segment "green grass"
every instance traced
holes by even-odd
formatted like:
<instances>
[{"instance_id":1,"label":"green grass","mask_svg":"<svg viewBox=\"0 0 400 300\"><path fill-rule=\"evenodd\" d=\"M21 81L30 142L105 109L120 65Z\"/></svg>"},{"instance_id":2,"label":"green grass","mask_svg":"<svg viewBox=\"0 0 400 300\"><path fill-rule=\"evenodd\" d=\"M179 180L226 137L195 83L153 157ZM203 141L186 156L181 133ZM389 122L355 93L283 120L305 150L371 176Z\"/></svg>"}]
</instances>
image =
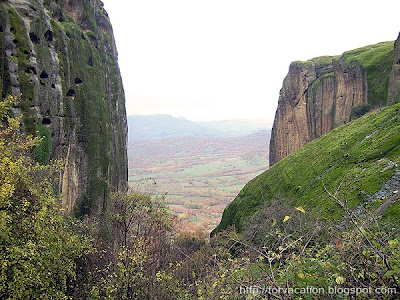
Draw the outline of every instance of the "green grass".
<instances>
[{"instance_id":1,"label":"green grass","mask_svg":"<svg viewBox=\"0 0 400 300\"><path fill-rule=\"evenodd\" d=\"M51 147L51 133L49 128L41 124L37 124L37 136L41 138L41 140L39 144L35 147L35 161L39 163L40 164L44 165L48 163L50 157Z\"/></svg>"},{"instance_id":2,"label":"green grass","mask_svg":"<svg viewBox=\"0 0 400 300\"><path fill-rule=\"evenodd\" d=\"M386 105L387 101L387 94L390 75L394 59L394 41L384 42L378 44L366 46L361 48L345 52L342 56L344 62L348 64L355 63L359 64L367 73L368 87L368 102L373 106L379 106Z\"/></svg>"},{"instance_id":3,"label":"green grass","mask_svg":"<svg viewBox=\"0 0 400 300\"><path fill-rule=\"evenodd\" d=\"M340 58L340 56L319 56L321 57L316 57L308 60L306 61L294 61L293 63L301 65L311 66L318 65L327 66L331 64Z\"/></svg>"},{"instance_id":4,"label":"green grass","mask_svg":"<svg viewBox=\"0 0 400 300\"><path fill-rule=\"evenodd\" d=\"M335 129L310 143L300 150L288 156L248 183L235 199L225 210L220 225L214 230L219 231L234 225L239 231L243 229L247 218L256 212L259 205L263 203L275 204L278 199L288 199L289 205L296 206L300 205L319 216L333 220L339 220L342 216L342 208L324 191L323 182L330 191L335 191L339 188L338 194L342 199L346 199L350 208L355 208L364 203L366 198L380 190L383 184L391 178L398 167L388 168L387 159L400 165L400 104L396 104L377 112L372 112L348 124ZM400 212L396 209L390 208L388 218Z\"/></svg>"},{"instance_id":5,"label":"green grass","mask_svg":"<svg viewBox=\"0 0 400 300\"><path fill-rule=\"evenodd\" d=\"M316 64L324 65L328 65L339 58L339 56L320 56L322 57L318 57L310 59L310 61L314 62Z\"/></svg>"}]
</instances>

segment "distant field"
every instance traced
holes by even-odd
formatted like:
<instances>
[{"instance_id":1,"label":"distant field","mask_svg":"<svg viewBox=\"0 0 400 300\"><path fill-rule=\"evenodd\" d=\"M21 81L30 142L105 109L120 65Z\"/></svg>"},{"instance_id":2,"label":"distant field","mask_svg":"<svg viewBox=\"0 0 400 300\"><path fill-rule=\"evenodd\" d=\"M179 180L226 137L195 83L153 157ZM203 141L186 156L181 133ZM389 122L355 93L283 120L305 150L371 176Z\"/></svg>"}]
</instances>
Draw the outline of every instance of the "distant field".
<instances>
[{"instance_id":1,"label":"distant field","mask_svg":"<svg viewBox=\"0 0 400 300\"><path fill-rule=\"evenodd\" d=\"M131 187L142 192L148 192L158 195L166 195L166 202L171 209L183 223L188 231L198 229L209 232L218 224L224 209L235 197L248 181L267 169L268 163L267 155L269 136L266 132L253 136L218 138L204 138L186 137L136 141L129 143L128 151L129 167L129 182Z\"/></svg>"}]
</instances>

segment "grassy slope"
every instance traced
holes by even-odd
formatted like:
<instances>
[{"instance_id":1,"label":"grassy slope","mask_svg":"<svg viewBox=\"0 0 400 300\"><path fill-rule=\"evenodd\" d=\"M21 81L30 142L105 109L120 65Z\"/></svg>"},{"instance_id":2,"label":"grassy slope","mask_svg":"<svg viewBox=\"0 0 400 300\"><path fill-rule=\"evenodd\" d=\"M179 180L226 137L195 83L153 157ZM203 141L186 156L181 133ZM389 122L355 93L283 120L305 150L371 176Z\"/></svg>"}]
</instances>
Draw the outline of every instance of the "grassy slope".
<instances>
[{"instance_id":1,"label":"grassy slope","mask_svg":"<svg viewBox=\"0 0 400 300\"><path fill-rule=\"evenodd\" d=\"M223 230L234 224L238 230L242 230L246 218L256 212L259 205L265 202L273 203L279 196L283 196L291 201L291 205L301 205L306 209L332 219L340 219L342 213L340 207L333 200L329 198L323 187L323 181L329 190L335 190L340 186L340 194L347 199L349 207L356 207L364 203L367 197L379 191L383 184L389 180L398 169L400 162L400 104L396 104L377 112L373 112L348 124L338 128L309 143L305 147L282 160L248 183L235 199L225 210L221 222L215 231ZM398 218L398 202L386 211L386 217ZM394 167L390 167L390 161L398 164Z\"/></svg>"}]
</instances>

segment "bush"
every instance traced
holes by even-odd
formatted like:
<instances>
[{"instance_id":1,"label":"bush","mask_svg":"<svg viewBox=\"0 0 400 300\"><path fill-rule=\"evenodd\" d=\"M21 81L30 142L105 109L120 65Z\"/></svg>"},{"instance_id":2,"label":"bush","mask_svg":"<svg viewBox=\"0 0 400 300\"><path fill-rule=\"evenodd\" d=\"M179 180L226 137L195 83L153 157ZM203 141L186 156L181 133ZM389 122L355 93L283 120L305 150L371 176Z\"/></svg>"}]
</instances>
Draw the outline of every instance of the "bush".
<instances>
[{"instance_id":1,"label":"bush","mask_svg":"<svg viewBox=\"0 0 400 300\"><path fill-rule=\"evenodd\" d=\"M357 106L352 107L350 115L350 120L353 120L358 118L362 116L371 110L371 105L369 104L364 104L364 103Z\"/></svg>"},{"instance_id":2,"label":"bush","mask_svg":"<svg viewBox=\"0 0 400 300\"><path fill-rule=\"evenodd\" d=\"M0 102L0 299L65 299L69 292L69 282L73 281L76 275L76 260L81 257L90 250L90 242L84 235L75 233L82 228L80 224L64 216L59 204L59 198L55 191L53 183L53 175L61 169L61 163L56 162L46 166L37 165L31 157L32 149L39 143L39 139L24 135L20 130L21 117L12 117L12 108L16 103L15 98L9 97Z\"/></svg>"}]
</instances>

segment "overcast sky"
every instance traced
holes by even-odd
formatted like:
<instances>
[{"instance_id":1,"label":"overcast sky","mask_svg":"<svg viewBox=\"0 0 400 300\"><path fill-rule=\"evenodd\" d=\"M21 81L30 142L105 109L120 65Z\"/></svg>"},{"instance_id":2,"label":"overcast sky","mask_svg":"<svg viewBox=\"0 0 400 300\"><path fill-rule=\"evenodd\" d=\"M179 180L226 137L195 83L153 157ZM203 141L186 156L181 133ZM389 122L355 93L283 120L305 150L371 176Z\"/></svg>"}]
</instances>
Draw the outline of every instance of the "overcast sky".
<instances>
[{"instance_id":1,"label":"overcast sky","mask_svg":"<svg viewBox=\"0 0 400 300\"><path fill-rule=\"evenodd\" d=\"M340 54L344 51L379 42L396 39L400 30L400 0L363 1L341 0L331 1L297 0L293 1L285 0L137 0L103 0L112 22L119 55L119 59L126 95L127 114L168 114L185 117L192 120L218 120L238 118L265 118L272 121L276 109L280 88L291 61L308 59L318 56Z\"/></svg>"}]
</instances>

